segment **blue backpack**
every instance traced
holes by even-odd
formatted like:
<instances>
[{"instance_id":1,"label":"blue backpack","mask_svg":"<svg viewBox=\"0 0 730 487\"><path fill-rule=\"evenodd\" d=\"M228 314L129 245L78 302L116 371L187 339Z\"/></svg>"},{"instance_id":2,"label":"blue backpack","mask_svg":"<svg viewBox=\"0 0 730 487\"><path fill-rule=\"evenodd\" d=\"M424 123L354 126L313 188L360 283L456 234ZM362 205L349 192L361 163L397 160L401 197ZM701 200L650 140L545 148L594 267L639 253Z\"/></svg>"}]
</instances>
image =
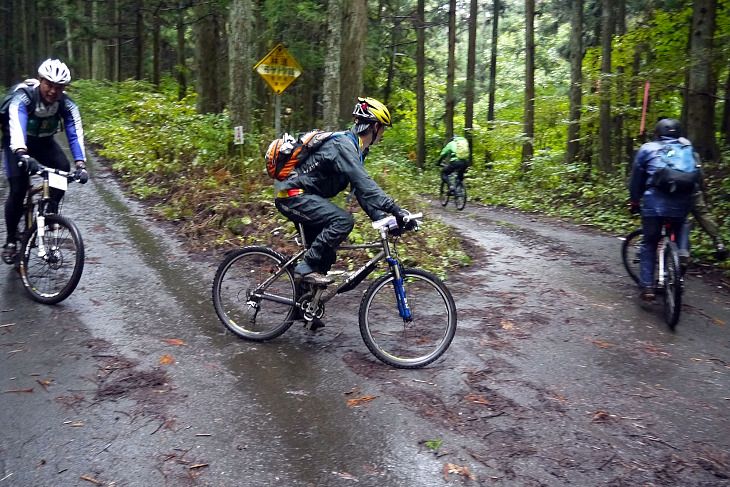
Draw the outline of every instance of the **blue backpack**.
<instances>
[{"instance_id":1,"label":"blue backpack","mask_svg":"<svg viewBox=\"0 0 730 487\"><path fill-rule=\"evenodd\" d=\"M670 194L686 194L694 192L699 179L699 170L691 143L686 138L680 138L675 141L659 142L663 146L658 150L659 157L656 163L657 169L653 175L652 185L664 192Z\"/></svg>"}]
</instances>

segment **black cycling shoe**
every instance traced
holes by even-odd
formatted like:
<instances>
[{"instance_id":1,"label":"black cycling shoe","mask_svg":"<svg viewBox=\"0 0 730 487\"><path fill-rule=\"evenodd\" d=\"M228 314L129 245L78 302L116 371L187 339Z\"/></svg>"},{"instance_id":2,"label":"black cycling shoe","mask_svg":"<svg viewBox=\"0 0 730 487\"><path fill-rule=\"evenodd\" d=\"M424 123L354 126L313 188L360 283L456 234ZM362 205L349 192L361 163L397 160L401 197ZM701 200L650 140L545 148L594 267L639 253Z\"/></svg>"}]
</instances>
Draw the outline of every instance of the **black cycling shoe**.
<instances>
[{"instance_id":1,"label":"black cycling shoe","mask_svg":"<svg viewBox=\"0 0 730 487\"><path fill-rule=\"evenodd\" d=\"M305 321L304 327L313 332L325 327L325 323L320 319L315 317L313 320L309 321Z\"/></svg>"},{"instance_id":2,"label":"black cycling shoe","mask_svg":"<svg viewBox=\"0 0 730 487\"><path fill-rule=\"evenodd\" d=\"M334 282L334 279L323 274L316 272L312 272L303 276L302 277L302 281L317 286L326 286Z\"/></svg>"},{"instance_id":3,"label":"black cycling shoe","mask_svg":"<svg viewBox=\"0 0 730 487\"><path fill-rule=\"evenodd\" d=\"M655 300L656 294L654 289L650 287L646 287L648 288L642 288L639 296L642 301L647 302L651 302Z\"/></svg>"},{"instance_id":4,"label":"black cycling shoe","mask_svg":"<svg viewBox=\"0 0 730 487\"><path fill-rule=\"evenodd\" d=\"M17 244L13 243L7 243L3 246L2 255L2 259L6 264L11 265L14 263L17 255Z\"/></svg>"}]
</instances>

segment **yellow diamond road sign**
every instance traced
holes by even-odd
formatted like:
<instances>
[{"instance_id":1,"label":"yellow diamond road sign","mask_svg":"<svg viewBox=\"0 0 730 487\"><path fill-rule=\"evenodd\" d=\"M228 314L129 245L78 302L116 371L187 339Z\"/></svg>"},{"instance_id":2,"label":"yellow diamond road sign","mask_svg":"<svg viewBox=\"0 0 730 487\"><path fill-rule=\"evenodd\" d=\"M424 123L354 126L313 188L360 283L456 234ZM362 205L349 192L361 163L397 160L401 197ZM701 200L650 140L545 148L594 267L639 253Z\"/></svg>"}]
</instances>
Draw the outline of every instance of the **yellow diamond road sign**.
<instances>
[{"instance_id":1,"label":"yellow diamond road sign","mask_svg":"<svg viewBox=\"0 0 730 487\"><path fill-rule=\"evenodd\" d=\"M254 66L254 70L263 78L276 94L280 94L297 78L302 74L302 68L296 60L286 49L282 44L278 44L262 59Z\"/></svg>"}]
</instances>

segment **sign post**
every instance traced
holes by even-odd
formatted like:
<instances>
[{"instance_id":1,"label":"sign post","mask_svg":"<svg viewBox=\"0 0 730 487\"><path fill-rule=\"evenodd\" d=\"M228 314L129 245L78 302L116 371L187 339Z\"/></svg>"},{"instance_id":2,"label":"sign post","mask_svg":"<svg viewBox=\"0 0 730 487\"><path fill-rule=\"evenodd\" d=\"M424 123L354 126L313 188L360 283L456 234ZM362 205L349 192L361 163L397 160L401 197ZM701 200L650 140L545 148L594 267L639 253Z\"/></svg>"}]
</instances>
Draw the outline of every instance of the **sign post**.
<instances>
[{"instance_id":1,"label":"sign post","mask_svg":"<svg viewBox=\"0 0 730 487\"><path fill-rule=\"evenodd\" d=\"M282 44L278 44L254 66L254 70L259 74L275 93L275 130L278 137L280 130L280 114L281 104L280 95L288 86L302 74L302 68L297 61L286 49Z\"/></svg>"},{"instance_id":2,"label":"sign post","mask_svg":"<svg viewBox=\"0 0 730 487\"><path fill-rule=\"evenodd\" d=\"M243 130L243 126L237 126L235 127L234 128L234 143L235 145L239 145L240 147L241 158L243 158L243 146L245 139L244 131Z\"/></svg>"}]
</instances>

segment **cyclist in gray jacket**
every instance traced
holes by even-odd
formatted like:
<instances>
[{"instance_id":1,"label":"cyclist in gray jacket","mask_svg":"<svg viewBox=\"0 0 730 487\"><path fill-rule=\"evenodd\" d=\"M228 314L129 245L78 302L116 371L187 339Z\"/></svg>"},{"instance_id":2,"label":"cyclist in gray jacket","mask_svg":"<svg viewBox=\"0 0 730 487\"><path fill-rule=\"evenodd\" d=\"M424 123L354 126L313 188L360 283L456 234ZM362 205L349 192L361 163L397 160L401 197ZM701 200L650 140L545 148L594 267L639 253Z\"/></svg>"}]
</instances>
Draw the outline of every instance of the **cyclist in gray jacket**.
<instances>
[{"instance_id":1,"label":"cyclist in gray jacket","mask_svg":"<svg viewBox=\"0 0 730 487\"><path fill-rule=\"evenodd\" d=\"M400 208L391 197L387 195L367 173L363 163L370 146L380 141L386 126L391 126L391 116L386 106L372 98L359 98L353 112L354 124L351 130L337 133L327 140L312 154L296 168L286 180L275 182L276 208L291 221L303 224L306 242L310 245L302 261L295 267L295 277L300 277L306 282L325 286L333 281L325 275L336 260L335 248L347 237L354 227L354 220L351 214L329 200L351 185L359 204L373 221L391 214L395 216L401 224L408 213Z\"/></svg>"}]
</instances>

